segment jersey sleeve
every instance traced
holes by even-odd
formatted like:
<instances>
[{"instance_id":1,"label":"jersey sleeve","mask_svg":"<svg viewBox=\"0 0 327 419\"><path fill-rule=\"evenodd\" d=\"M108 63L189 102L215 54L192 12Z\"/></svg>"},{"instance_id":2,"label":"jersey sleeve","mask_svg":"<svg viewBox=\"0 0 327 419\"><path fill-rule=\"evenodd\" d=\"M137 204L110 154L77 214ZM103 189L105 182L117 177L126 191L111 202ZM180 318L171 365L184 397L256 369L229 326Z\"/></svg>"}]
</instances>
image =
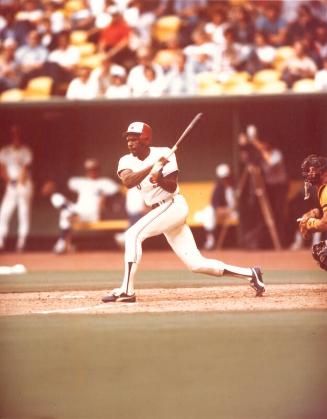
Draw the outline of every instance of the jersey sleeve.
<instances>
[{"instance_id":1,"label":"jersey sleeve","mask_svg":"<svg viewBox=\"0 0 327 419\"><path fill-rule=\"evenodd\" d=\"M116 194L119 190L119 187L117 183L112 180L108 178L103 178L102 180L101 178L100 188L101 192L105 195L109 195L108 196Z\"/></svg>"},{"instance_id":2,"label":"jersey sleeve","mask_svg":"<svg viewBox=\"0 0 327 419\"><path fill-rule=\"evenodd\" d=\"M73 191L78 192L83 186L83 182L84 184L83 178L79 177L73 177L68 180L68 188Z\"/></svg>"},{"instance_id":3,"label":"jersey sleeve","mask_svg":"<svg viewBox=\"0 0 327 419\"><path fill-rule=\"evenodd\" d=\"M117 173L119 177L119 173L124 170L127 169L133 170L133 169L130 164L129 160L129 156L128 155L124 155L126 156L121 157L118 163Z\"/></svg>"},{"instance_id":4,"label":"jersey sleeve","mask_svg":"<svg viewBox=\"0 0 327 419\"><path fill-rule=\"evenodd\" d=\"M164 166L162 174L165 176L169 175L171 173L178 171L178 167L177 163L176 156L174 153L173 155L169 157L169 162ZM167 148L167 156L170 151L171 150Z\"/></svg>"},{"instance_id":5,"label":"jersey sleeve","mask_svg":"<svg viewBox=\"0 0 327 419\"><path fill-rule=\"evenodd\" d=\"M319 191L319 199L320 205L324 213L327 212L327 185L324 185L321 191Z\"/></svg>"}]
</instances>

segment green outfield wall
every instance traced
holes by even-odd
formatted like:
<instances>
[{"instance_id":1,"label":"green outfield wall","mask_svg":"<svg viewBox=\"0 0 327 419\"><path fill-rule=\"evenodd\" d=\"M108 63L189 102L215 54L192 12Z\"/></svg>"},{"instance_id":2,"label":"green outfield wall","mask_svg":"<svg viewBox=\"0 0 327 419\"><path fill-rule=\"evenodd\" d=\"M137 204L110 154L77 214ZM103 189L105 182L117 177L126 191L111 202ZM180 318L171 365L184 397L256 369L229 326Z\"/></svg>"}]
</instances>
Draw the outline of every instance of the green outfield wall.
<instances>
[{"instance_id":1,"label":"green outfield wall","mask_svg":"<svg viewBox=\"0 0 327 419\"><path fill-rule=\"evenodd\" d=\"M154 145L172 146L187 125L196 113L203 112L204 117L180 149L178 155L181 181L207 180L213 178L216 165L221 162L227 162L232 164L237 174L238 156L237 136L249 123L257 125L262 138L268 139L284 152L287 165L291 178L297 178L299 174L299 164L308 153L327 153L327 94L291 94L283 95L262 95L223 97L171 98L119 100L71 101L59 100L18 103L0 103L1 147L8 141L8 130L11 124L18 123L23 129L24 140L34 150L33 176L35 185L34 207L37 208L43 205L38 195L39 188L45 180L54 179L64 190L68 177L82 174L82 163L88 156L100 159L103 174L114 177L119 157L126 152L126 146L122 136L123 131L131 121L142 120L152 125L154 132Z\"/></svg>"}]
</instances>

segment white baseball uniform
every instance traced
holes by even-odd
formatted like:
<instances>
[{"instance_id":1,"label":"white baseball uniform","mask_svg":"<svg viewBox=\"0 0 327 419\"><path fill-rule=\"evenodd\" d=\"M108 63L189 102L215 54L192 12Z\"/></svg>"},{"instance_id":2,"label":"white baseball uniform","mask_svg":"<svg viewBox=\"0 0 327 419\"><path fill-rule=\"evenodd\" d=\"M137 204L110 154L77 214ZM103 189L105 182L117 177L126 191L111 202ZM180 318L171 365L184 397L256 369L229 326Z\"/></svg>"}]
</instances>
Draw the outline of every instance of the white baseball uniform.
<instances>
[{"instance_id":1,"label":"white baseball uniform","mask_svg":"<svg viewBox=\"0 0 327 419\"><path fill-rule=\"evenodd\" d=\"M30 224L30 212L32 193L32 182L29 175L23 182L21 178L23 170L32 163L33 157L31 150L26 146L21 146L18 148L8 145L0 150L0 164L4 166L8 177L8 182L5 191L0 210L0 248L4 246L4 241L8 233L11 218L16 208L18 209L18 237L17 248L21 249L24 247L26 238L29 232Z\"/></svg>"},{"instance_id":2,"label":"white baseball uniform","mask_svg":"<svg viewBox=\"0 0 327 419\"><path fill-rule=\"evenodd\" d=\"M62 200L58 199L59 194L52 195L51 200L52 204L56 207L63 207L60 213L59 224L60 228L64 230L69 229L71 224L70 219L71 215L74 214L78 215L82 221L96 221L100 219L100 212L101 208L100 206L102 197L113 195L119 191L119 187L117 183L108 178L100 178L94 179L87 177L74 177L68 180L68 185L69 189L77 193L78 197L76 203L72 203L63 197Z\"/></svg>"},{"instance_id":3,"label":"white baseball uniform","mask_svg":"<svg viewBox=\"0 0 327 419\"><path fill-rule=\"evenodd\" d=\"M125 240L125 273L121 290L130 294L134 292L134 277L142 255L142 243L146 238L158 235L163 233L173 250L189 269L195 272L218 276L222 275L225 269L229 269L229 266L220 261L203 257L198 249L191 231L186 222L189 209L185 199L179 192L179 188L173 193L166 191L157 184L151 183L149 174L141 181L139 186L146 204L154 208L144 216L126 231ZM121 158L118 165L118 177L123 170L128 169L138 172L152 165L162 157L169 155L171 149L164 147L150 147L150 153L143 161L129 153ZM168 163L163 167L163 176L176 172L178 168L175 153L169 159ZM247 268L237 268L236 274L251 276L251 270ZM231 267L234 272L236 267Z\"/></svg>"}]
</instances>

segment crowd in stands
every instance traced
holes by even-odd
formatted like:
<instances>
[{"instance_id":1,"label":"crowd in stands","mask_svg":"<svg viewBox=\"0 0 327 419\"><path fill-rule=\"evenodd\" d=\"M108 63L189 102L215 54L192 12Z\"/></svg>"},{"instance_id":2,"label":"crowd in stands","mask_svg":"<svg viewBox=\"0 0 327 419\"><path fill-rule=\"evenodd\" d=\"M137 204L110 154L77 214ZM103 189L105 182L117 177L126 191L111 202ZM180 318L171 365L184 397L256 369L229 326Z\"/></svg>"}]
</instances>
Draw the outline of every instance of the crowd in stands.
<instances>
[{"instance_id":1,"label":"crowd in stands","mask_svg":"<svg viewBox=\"0 0 327 419\"><path fill-rule=\"evenodd\" d=\"M66 97L72 99L155 97L178 95L212 95L224 93L281 92L288 90L301 91L327 91L327 3L323 0L300 1L290 0L279 1L243 0L145 0L0 0L0 93L16 92L16 98L23 98L33 94L33 85L36 94Z\"/></svg>"}]
</instances>

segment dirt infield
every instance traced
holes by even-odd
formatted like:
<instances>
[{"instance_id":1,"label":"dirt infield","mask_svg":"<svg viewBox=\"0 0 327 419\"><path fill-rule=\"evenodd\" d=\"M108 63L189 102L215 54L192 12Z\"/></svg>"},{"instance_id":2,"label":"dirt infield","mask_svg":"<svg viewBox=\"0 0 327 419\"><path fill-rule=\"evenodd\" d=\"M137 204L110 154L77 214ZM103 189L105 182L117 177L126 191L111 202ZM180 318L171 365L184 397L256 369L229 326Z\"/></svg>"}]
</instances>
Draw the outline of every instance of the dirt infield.
<instances>
[{"instance_id":1,"label":"dirt infield","mask_svg":"<svg viewBox=\"0 0 327 419\"><path fill-rule=\"evenodd\" d=\"M0 315L52 314L67 313L102 314L125 313L196 312L266 311L273 310L294 310L327 309L327 285L315 284L316 285L298 284L296 285L270 285L264 297L255 297L252 290L246 285L194 288L158 289L143 289L137 291L137 303L121 303L105 304L101 303L101 297L106 291L44 292L25 293L15 294L11 293L0 295Z\"/></svg>"},{"instance_id":2,"label":"dirt infield","mask_svg":"<svg viewBox=\"0 0 327 419\"><path fill-rule=\"evenodd\" d=\"M0 315L51 314L68 313L103 314L124 313L199 312L255 311L327 309L327 284L292 284L282 270L297 272L304 270L310 272L318 269L309 251L293 252L257 252L225 251L223 252L206 252L207 257L219 258L228 263L246 266L259 265L265 270L280 270L282 279L280 284L268 284L267 291L263 297L255 297L252 289L246 284L201 286L192 288L188 286L180 287L178 281L168 288L149 288L145 285L137 291L137 304L101 304L101 297L107 291L92 287L90 282L90 291L77 291L12 292L0 294ZM7 254L2 256L2 264L12 265L18 263L24 264L29 272L53 271L58 272L66 271L109 270L122 270L122 252L99 252L89 253L85 252L61 256L57 256L51 253ZM181 272L185 268L173 252L148 252L144 254L141 270L173 271Z\"/></svg>"}]
</instances>

